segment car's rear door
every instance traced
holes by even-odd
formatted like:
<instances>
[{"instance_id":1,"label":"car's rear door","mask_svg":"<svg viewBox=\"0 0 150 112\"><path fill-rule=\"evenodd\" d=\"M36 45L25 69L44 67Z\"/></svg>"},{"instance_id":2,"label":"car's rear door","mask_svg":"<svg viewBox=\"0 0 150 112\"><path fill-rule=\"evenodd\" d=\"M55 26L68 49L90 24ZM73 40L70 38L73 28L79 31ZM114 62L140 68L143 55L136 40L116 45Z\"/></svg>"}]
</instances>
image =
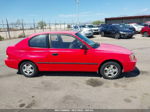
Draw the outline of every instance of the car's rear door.
<instances>
[{"instance_id":1,"label":"car's rear door","mask_svg":"<svg viewBox=\"0 0 150 112\"><path fill-rule=\"evenodd\" d=\"M49 41L48 43L49 39L49 35L47 34L40 34L42 35L38 35L33 37L29 40L29 47L26 51L25 53L26 53L24 57L25 59L33 61L38 67L39 70L42 71L47 71L48 69L48 64L44 63L46 64L41 64L41 62L46 62L48 61L49 51Z\"/></svg>"},{"instance_id":2,"label":"car's rear door","mask_svg":"<svg viewBox=\"0 0 150 112\"><path fill-rule=\"evenodd\" d=\"M93 51L89 49L90 50L86 50L79 48L84 44L72 35L60 34L51 34L50 37L50 46L51 48L49 50L49 63L48 61L49 66L49 70L52 71L95 71L97 70L98 62L97 64L96 59L93 59L94 55Z\"/></svg>"}]
</instances>

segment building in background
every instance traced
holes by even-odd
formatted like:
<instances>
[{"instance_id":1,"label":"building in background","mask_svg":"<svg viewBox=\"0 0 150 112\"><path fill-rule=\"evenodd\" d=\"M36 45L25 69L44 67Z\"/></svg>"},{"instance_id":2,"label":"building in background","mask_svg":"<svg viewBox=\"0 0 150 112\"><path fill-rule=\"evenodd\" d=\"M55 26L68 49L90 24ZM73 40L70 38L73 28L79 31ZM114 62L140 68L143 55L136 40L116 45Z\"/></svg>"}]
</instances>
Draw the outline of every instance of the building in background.
<instances>
[{"instance_id":1,"label":"building in background","mask_svg":"<svg viewBox=\"0 0 150 112\"><path fill-rule=\"evenodd\" d=\"M144 23L148 21L150 21L150 15L144 15L140 16L131 16L119 17L105 18L105 23L110 24L114 24L127 23L127 24L130 23Z\"/></svg>"}]
</instances>

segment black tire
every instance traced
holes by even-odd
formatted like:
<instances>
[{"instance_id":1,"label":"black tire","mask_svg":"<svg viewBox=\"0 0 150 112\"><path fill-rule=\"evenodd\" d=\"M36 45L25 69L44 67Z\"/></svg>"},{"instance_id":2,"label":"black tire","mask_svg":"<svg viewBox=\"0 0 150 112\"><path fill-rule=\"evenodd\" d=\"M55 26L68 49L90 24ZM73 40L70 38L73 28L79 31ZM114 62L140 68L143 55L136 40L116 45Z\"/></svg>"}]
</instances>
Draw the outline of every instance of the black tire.
<instances>
[{"instance_id":1,"label":"black tire","mask_svg":"<svg viewBox=\"0 0 150 112\"><path fill-rule=\"evenodd\" d=\"M116 33L114 36L115 39L120 39L120 37L121 37L119 33Z\"/></svg>"},{"instance_id":2,"label":"black tire","mask_svg":"<svg viewBox=\"0 0 150 112\"><path fill-rule=\"evenodd\" d=\"M144 32L143 35L143 37L149 37L149 36L148 32Z\"/></svg>"},{"instance_id":3,"label":"black tire","mask_svg":"<svg viewBox=\"0 0 150 112\"><path fill-rule=\"evenodd\" d=\"M132 36L127 37L130 39L131 39L134 37Z\"/></svg>"},{"instance_id":4,"label":"black tire","mask_svg":"<svg viewBox=\"0 0 150 112\"><path fill-rule=\"evenodd\" d=\"M32 62L28 61L24 61L26 62L21 63L21 66L20 64L19 70L21 73L22 74L26 77L35 77L38 73L38 69L36 65ZM24 67L26 66L29 68ZM29 73L28 74L28 72L29 72Z\"/></svg>"},{"instance_id":5,"label":"black tire","mask_svg":"<svg viewBox=\"0 0 150 112\"><path fill-rule=\"evenodd\" d=\"M105 33L103 32L101 32L101 37L105 37Z\"/></svg>"},{"instance_id":6,"label":"black tire","mask_svg":"<svg viewBox=\"0 0 150 112\"><path fill-rule=\"evenodd\" d=\"M109 79L115 79L119 78L122 72L122 70L120 64L119 64L116 62L111 61L104 63L100 68L99 73L104 77L102 78ZM114 71L109 68L110 67L114 67L111 69L114 69ZM114 73L111 73L112 72Z\"/></svg>"}]
</instances>

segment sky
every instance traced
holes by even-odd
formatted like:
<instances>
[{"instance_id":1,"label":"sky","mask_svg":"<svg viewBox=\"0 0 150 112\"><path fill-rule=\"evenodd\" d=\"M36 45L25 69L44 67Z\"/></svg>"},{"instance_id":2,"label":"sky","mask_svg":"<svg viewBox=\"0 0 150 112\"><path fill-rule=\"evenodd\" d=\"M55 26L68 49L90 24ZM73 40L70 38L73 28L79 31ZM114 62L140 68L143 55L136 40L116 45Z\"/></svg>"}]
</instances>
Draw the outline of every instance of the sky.
<instances>
[{"instance_id":1,"label":"sky","mask_svg":"<svg viewBox=\"0 0 150 112\"><path fill-rule=\"evenodd\" d=\"M76 22L78 17L80 22L87 22L97 20L104 20L104 18L109 17L128 16L141 15L145 15L150 14L150 0L79 0L79 8L77 12L77 9L76 0L0 0L0 22L3 20L8 19L8 21L13 22L19 20L17 19L22 19L27 22L39 21L42 20L48 22Z\"/></svg>"}]
</instances>

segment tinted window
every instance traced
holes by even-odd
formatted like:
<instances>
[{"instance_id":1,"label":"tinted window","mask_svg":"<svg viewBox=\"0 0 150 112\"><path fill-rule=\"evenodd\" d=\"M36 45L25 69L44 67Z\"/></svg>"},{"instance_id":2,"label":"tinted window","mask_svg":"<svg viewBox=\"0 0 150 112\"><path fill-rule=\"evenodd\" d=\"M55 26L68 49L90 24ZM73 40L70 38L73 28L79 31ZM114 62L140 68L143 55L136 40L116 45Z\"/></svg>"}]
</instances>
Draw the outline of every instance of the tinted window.
<instances>
[{"instance_id":1,"label":"tinted window","mask_svg":"<svg viewBox=\"0 0 150 112\"><path fill-rule=\"evenodd\" d=\"M91 40L79 33L76 33L77 36L89 45L94 48L96 48L100 46L100 45Z\"/></svg>"},{"instance_id":2,"label":"tinted window","mask_svg":"<svg viewBox=\"0 0 150 112\"><path fill-rule=\"evenodd\" d=\"M87 25L88 28L94 28L94 26L92 25Z\"/></svg>"},{"instance_id":3,"label":"tinted window","mask_svg":"<svg viewBox=\"0 0 150 112\"><path fill-rule=\"evenodd\" d=\"M37 36L36 36L30 39L29 44L30 47L34 47L43 48L48 48L48 43L47 38L48 40L47 36L49 35L39 35Z\"/></svg>"},{"instance_id":4,"label":"tinted window","mask_svg":"<svg viewBox=\"0 0 150 112\"><path fill-rule=\"evenodd\" d=\"M58 35L57 34L54 34L50 35L50 38L51 48L57 48L61 49L59 48L66 49L80 49L81 48L83 44L77 39L74 37L70 35L66 35L62 34Z\"/></svg>"}]
</instances>

